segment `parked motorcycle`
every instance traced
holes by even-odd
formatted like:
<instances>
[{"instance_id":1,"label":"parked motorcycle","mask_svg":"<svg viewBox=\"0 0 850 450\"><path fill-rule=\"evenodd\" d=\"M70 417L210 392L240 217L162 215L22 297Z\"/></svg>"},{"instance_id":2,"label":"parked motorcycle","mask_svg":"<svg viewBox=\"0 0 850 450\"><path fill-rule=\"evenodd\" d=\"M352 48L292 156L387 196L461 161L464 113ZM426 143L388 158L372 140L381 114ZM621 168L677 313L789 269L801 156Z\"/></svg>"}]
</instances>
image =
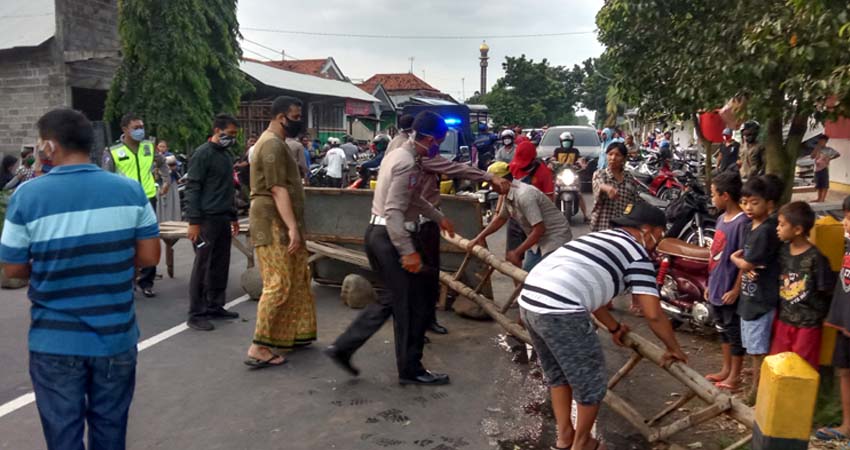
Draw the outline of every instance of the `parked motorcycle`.
<instances>
[{"instance_id":1,"label":"parked motorcycle","mask_svg":"<svg viewBox=\"0 0 850 450\"><path fill-rule=\"evenodd\" d=\"M716 216L709 208L709 198L706 194L700 182L694 177L689 177L683 194L678 198L672 201L661 200L646 193L639 194L642 200L655 207L664 210L668 221L666 236L682 240L689 244L708 248L712 245L716 224Z\"/></svg>"},{"instance_id":2,"label":"parked motorcycle","mask_svg":"<svg viewBox=\"0 0 850 450\"><path fill-rule=\"evenodd\" d=\"M658 285L661 298L661 306L670 319L673 327L677 328L686 323L695 329L707 331L713 329L713 320L709 304L705 301L710 253L709 248L692 245L676 238L665 238L658 243L655 251L658 268L656 281Z\"/></svg>"},{"instance_id":3,"label":"parked motorcycle","mask_svg":"<svg viewBox=\"0 0 850 450\"><path fill-rule=\"evenodd\" d=\"M686 172L671 170L668 164L662 163L658 170L653 172L648 163L644 163L636 170L631 173L640 190L665 201L670 201L678 198L684 188L683 184L679 179L686 176Z\"/></svg>"}]
</instances>

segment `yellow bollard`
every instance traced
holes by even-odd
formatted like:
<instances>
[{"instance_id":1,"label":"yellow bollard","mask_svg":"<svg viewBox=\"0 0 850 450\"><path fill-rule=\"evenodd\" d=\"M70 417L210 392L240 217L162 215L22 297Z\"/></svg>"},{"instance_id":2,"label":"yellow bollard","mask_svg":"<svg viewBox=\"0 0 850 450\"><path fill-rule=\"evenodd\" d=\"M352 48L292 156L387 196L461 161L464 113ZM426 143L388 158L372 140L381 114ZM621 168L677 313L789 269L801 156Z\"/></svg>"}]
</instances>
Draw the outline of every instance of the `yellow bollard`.
<instances>
[{"instance_id":1,"label":"yellow bollard","mask_svg":"<svg viewBox=\"0 0 850 450\"><path fill-rule=\"evenodd\" d=\"M755 420L751 450L790 450L807 449L818 392L819 374L800 356L792 351L766 357L762 365L760 382L755 410Z\"/></svg>"},{"instance_id":2,"label":"yellow bollard","mask_svg":"<svg viewBox=\"0 0 850 450\"><path fill-rule=\"evenodd\" d=\"M830 262L831 269L836 272L841 270L844 254L844 232L842 223L831 216L826 216L817 220L810 234L811 240L821 252ZM820 365L824 367L828 367L832 365L832 356L834 349L837 335L836 330L830 327L824 327L821 344Z\"/></svg>"}]
</instances>

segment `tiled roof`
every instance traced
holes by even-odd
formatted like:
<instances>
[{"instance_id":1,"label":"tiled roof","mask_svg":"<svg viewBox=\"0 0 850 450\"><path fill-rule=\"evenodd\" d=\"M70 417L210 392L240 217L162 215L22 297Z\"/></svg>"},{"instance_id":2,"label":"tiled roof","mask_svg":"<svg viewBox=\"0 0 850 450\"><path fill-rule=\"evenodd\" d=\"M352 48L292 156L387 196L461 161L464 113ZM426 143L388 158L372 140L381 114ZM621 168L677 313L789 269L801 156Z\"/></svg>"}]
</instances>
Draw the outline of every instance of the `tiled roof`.
<instances>
[{"instance_id":1,"label":"tiled roof","mask_svg":"<svg viewBox=\"0 0 850 450\"><path fill-rule=\"evenodd\" d=\"M428 91L439 92L438 90L419 78L415 74L409 73L401 73L397 74L376 74L364 82L358 85L363 90L370 93L374 90L377 84L381 83L387 92L400 91Z\"/></svg>"},{"instance_id":2,"label":"tiled roof","mask_svg":"<svg viewBox=\"0 0 850 450\"><path fill-rule=\"evenodd\" d=\"M261 61L245 57L242 58L245 60L256 62L280 69L298 73L317 76L321 76L326 78L330 77L325 73L321 73L322 68L324 67L328 60L324 59L287 60L276 61Z\"/></svg>"}]
</instances>

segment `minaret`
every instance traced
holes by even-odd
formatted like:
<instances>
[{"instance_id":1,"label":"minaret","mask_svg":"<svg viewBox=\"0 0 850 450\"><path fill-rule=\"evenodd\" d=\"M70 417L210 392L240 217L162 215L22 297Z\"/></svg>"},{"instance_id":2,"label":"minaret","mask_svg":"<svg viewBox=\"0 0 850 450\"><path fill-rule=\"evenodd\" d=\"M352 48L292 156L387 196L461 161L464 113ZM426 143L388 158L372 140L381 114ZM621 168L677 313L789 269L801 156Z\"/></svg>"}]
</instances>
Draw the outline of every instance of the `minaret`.
<instances>
[{"instance_id":1,"label":"minaret","mask_svg":"<svg viewBox=\"0 0 850 450\"><path fill-rule=\"evenodd\" d=\"M480 84L480 93L482 96L486 94L487 90L487 76L488 58L489 47L486 43L486 41L483 41L480 47L480 65L481 69Z\"/></svg>"}]
</instances>

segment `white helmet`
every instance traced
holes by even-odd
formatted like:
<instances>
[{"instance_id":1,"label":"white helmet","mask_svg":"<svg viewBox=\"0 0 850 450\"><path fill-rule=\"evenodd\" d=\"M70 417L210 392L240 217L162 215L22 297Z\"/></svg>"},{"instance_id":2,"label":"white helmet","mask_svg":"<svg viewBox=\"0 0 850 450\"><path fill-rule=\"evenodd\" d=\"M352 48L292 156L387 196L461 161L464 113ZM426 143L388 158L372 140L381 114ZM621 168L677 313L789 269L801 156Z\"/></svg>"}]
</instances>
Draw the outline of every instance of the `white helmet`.
<instances>
[{"instance_id":1,"label":"white helmet","mask_svg":"<svg viewBox=\"0 0 850 450\"><path fill-rule=\"evenodd\" d=\"M568 131L564 131L566 132L561 133L559 137L559 139L561 142L569 140L570 142L574 141L574 137L572 133Z\"/></svg>"},{"instance_id":2,"label":"white helmet","mask_svg":"<svg viewBox=\"0 0 850 450\"><path fill-rule=\"evenodd\" d=\"M335 145L340 145L341 142L340 139L339 139L335 137L329 137L327 143L332 146Z\"/></svg>"},{"instance_id":3,"label":"white helmet","mask_svg":"<svg viewBox=\"0 0 850 450\"><path fill-rule=\"evenodd\" d=\"M509 129L505 129L507 130L503 130L500 135L500 138L507 138L505 137L514 138L515 136L515 132Z\"/></svg>"}]
</instances>

